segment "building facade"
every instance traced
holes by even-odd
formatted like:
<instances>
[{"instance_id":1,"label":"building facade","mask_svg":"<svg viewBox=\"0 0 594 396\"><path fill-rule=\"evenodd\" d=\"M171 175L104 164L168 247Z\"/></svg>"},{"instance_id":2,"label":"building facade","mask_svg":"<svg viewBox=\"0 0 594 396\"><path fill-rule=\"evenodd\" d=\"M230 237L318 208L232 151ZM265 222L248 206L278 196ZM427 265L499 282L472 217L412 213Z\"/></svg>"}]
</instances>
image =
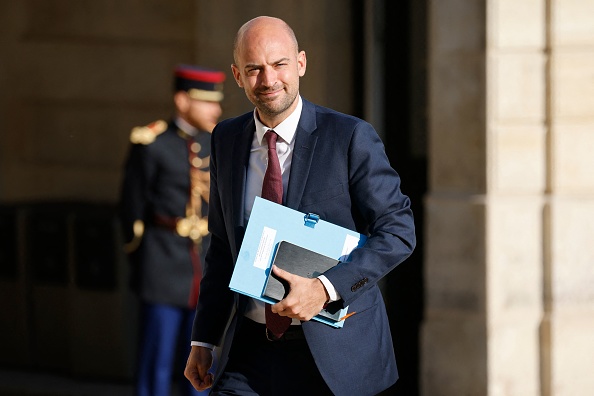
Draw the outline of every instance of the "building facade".
<instances>
[{"instance_id":1,"label":"building facade","mask_svg":"<svg viewBox=\"0 0 594 396\"><path fill-rule=\"evenodd\" d=\"M0 6L0 116L4 126L0 138L0 313L9 320L0 329L0 362L3 366L63 372L69 375L127 379L133 375L136 306L126 284L127 272L114 215L130 128L170 116L171 71L176 63L195 63L228 71L224 118L250 110L251 105L230 77L231 45L235 32L247 19L261 14L281 17L293 26L310 62L300 90L308 100L368 119L375 125L413 203L421 242L413 257L390 275L383 286L391 316L402 379L388 394L479 396L535 395L546 396L582 395L594 392L594 283L594 145L594 0L389 0L182 1L5 0Z\"/></svg>"}]
</instances>

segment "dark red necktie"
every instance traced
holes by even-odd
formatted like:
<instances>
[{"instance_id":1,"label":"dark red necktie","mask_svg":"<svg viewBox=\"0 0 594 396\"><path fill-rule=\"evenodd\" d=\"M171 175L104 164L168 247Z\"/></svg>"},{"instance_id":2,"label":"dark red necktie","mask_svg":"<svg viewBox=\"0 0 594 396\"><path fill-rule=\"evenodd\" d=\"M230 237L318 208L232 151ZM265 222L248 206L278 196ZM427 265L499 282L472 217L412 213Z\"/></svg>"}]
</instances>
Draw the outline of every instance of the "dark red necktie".
<instances>
[{"instance_id":1,"label":"dark red necktie","mask_svg":"<svg viewBox=\"0 0 594 396\"><path fill-rule=\"evenodd\" d=\"M265 135L268 145L268 163L263 182L261 197L276 203L282 204L283 190L282 178L279 160L276 150L276 143L278 136L273 130L268 130ZM292 319L285 316L281 316L271 311L270 304L265 304L266 327L275 337L280 338L291 324Z\"/></svg>"}]
</instances>

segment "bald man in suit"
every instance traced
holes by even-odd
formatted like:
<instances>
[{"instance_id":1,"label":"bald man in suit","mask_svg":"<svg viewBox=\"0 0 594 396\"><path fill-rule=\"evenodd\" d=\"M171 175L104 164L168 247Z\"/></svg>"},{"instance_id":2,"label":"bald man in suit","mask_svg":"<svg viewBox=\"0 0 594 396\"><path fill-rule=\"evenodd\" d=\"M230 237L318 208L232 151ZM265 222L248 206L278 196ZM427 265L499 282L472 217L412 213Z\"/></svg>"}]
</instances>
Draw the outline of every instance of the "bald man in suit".
<instances>
[{"instance_id":1,"label":"bald man in suit","mask_svg":"<svg viewBox=\"0 0 594 396\"><path fill-rule=\"evenodd\" d=\"M243 25L236 36L232 69L236 81L255 107L254 111L218 124L212 135L209 222L212 239L207 255L192 337L192 348L184 374L198 390L212 387L212 394L271 395L311 394L362 395L377 394L397 381L398 375L387 314L378 284L381 279L411 254L416 242L410 200L400 191L400 178L389 162L382 143L372 126L363 120L316 105L302 98L299 93L299 80L306 72L306 54L300 50L292 29L281 19L260 16ZM272 312L291 319L292 324L281 338L271 337L266 324L264 304L229 290L228 286L255 196L260 196L267 163L268 147L264 135L272 128L278 136L276 147L282 173L283 194L282 204L297 211L317 213L323 220L369 235L366 243L352 252L348 262L343 262L314 279L302 278L274 267L274 274L290 284L290 293L271 308ZM311 320L328 303L338 304L356 313L339 329ZM217 376L208 373L214 345L223 345Z\"/></svg>"}]
</instances>

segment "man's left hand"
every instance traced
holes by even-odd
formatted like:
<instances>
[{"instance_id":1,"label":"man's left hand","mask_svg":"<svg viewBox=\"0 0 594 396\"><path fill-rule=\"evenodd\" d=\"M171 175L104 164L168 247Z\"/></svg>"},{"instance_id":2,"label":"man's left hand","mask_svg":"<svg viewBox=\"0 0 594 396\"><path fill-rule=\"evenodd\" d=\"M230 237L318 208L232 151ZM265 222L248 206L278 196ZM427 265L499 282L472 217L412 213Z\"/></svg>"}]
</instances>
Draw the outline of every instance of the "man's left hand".
<instances>
[{"instance_id":1,"label":"man's left hand","mask_svg":"<svg viewBox=\"0 0 594 396\"><path fill-rule=\"evenodd\" d=\"M282 316L286 316L304 321L308 321L320 312L329 298L329 296L322 282L316 278L311 279L292 274L273 265L272 269L274 274L288 283L290 291L284 299L277 303L271 306L271 311Z\"/></svg>"}]
</instances>

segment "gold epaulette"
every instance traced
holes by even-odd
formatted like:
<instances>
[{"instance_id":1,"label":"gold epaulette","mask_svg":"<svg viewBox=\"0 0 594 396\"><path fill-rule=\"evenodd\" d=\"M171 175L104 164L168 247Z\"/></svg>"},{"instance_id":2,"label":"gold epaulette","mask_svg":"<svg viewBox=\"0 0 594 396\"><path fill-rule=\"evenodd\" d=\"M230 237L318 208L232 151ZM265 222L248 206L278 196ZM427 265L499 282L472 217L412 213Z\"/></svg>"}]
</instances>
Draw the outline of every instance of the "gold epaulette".
<instances>
[{"instance_id":1,"label":"gold epaulette","mask_svg":"<svg viewBox=\"0 0 594 396\"><path fill-rule=\"evenodd\" d=\"M130 141L134 144L140 144L147 145L152 143L160 133L161 135L167 128L167 123L163 120L159 120L147 125L143 126L136 127L132 129L130 137Z\"/></svg>"}]
</instances>

